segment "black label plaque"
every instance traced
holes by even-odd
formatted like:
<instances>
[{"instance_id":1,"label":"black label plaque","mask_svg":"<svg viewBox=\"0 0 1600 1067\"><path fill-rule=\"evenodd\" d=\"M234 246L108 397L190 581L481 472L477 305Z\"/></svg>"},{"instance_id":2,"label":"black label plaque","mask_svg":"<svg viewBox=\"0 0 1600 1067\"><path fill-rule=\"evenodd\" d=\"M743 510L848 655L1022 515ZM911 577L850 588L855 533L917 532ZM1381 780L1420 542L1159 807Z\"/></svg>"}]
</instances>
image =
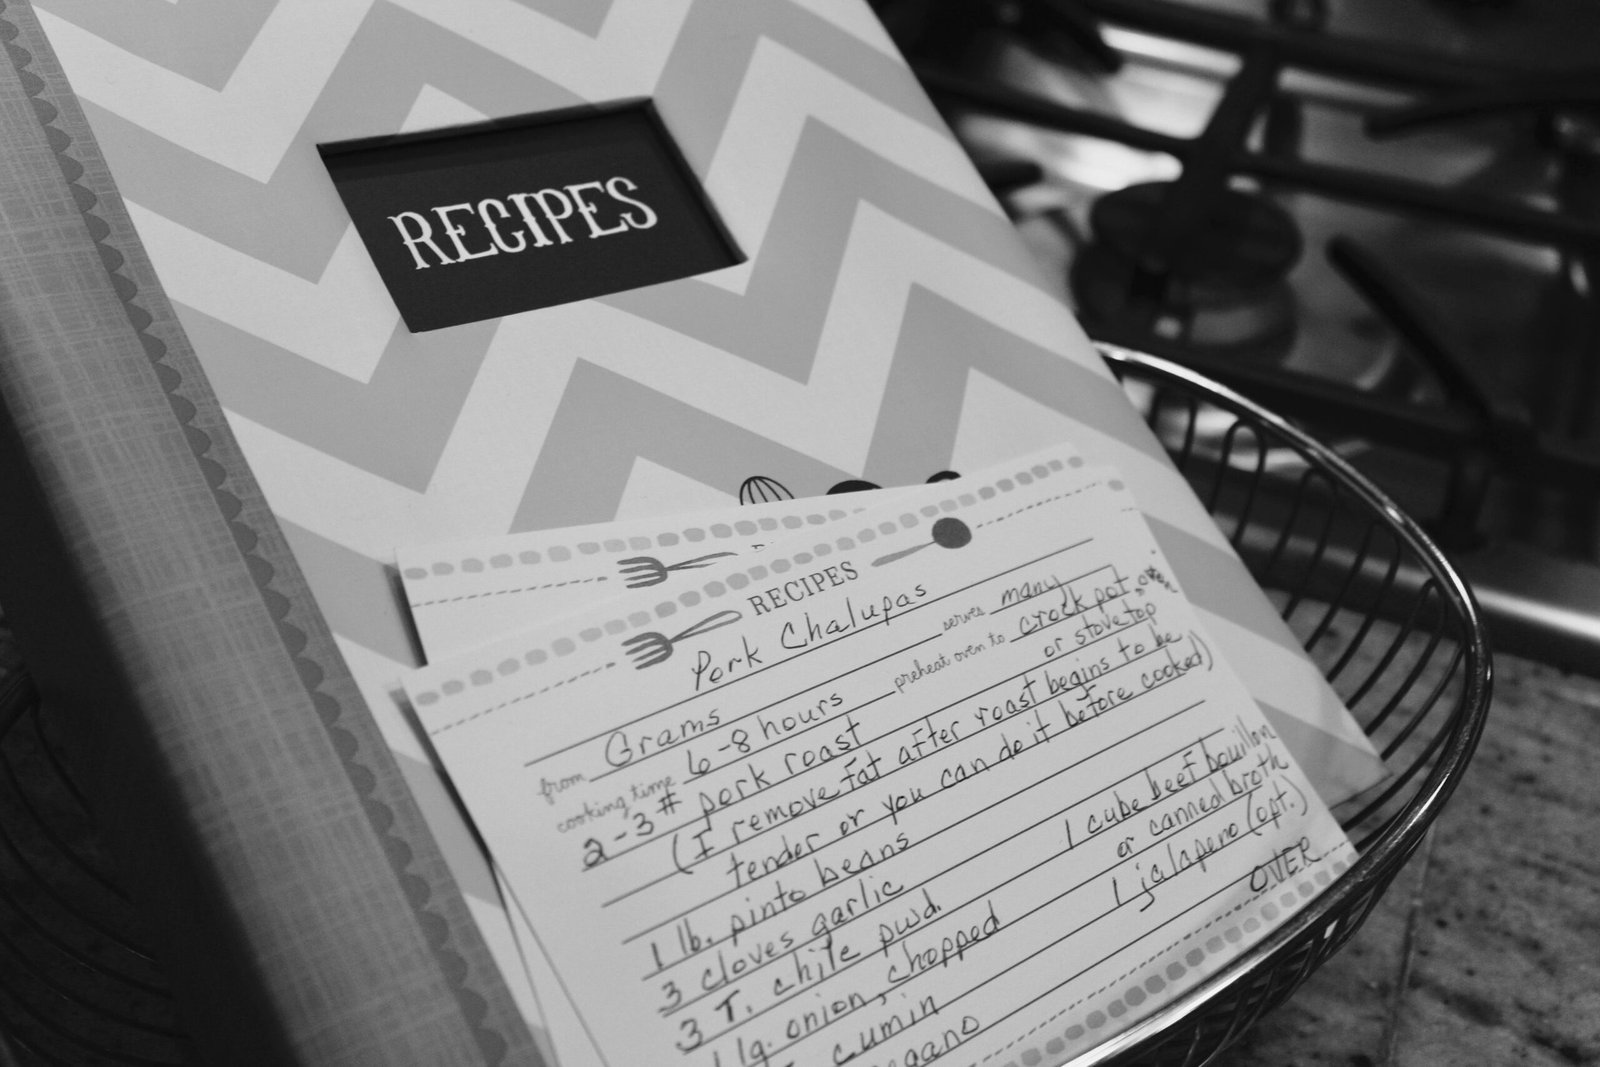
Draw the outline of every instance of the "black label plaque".
<instances>
[{"instance_id":1,"label":"black label plaque","mask_svg":"<svg viewBox=\"0 0 1600 1067\"><path fill-rule=\"evenodd\" d=\"M320 146L323 159L359 233L410 331L419 332L473 322L676 279L733 265L742 261L652 108L646 103L482 125L451 131Z\"/></svg>"}]
</instances>

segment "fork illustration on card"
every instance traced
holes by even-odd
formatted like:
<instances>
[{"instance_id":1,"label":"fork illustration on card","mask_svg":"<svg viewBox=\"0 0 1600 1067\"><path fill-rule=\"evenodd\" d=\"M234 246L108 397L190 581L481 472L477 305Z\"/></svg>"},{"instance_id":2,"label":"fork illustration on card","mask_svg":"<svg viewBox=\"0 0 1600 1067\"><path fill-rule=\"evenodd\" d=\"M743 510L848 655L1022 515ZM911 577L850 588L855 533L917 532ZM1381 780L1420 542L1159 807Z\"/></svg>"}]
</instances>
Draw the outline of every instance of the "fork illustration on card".
<instances>
[{"instance_id":1,"label":"fork illustration on card","mask_svg":"<svg viewBox=\"0 0 1600 1067\"><path fill-rule=\"evenodd\" d=\"M627 651L636 669L641 669L661 663L670 658L674 646L688 639L737 622L743 617L739 611L730 609L718 612L670 637L662 633L653 631L638 634L623 641L622 645Z\"/></svg>"},{"instance_id":2,"label":"fork illustration on card","mask_svg":"<svg viewBox=\"0 0 1600 1067\"><path fill-rule=\"evenodd\" d=\"M670 573L709 566L712 560L737 554L725 551L701 556L668 565L652 557L642 556L625 558L618 561L619 570L624 579L627 588L643 588L664 582Z\"/></svg>"}]
</instances>

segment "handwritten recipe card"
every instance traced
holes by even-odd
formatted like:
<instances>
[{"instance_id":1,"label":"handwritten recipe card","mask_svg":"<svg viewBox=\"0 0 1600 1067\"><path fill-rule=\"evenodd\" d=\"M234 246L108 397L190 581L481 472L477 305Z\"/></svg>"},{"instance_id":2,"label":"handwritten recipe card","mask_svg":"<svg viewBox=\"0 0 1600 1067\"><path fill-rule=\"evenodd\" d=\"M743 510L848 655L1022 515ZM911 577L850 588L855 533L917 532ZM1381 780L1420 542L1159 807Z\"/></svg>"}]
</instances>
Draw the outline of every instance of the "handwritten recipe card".
<instances>
[{"instance_id":1,"label":"handwritten recipe card","mask_svg":"<svg viewBox=\"0 0 1600 1067\"><path fill-rule=\"evenodd\" d=\"M710 1067L1058 1063L1106 1039L1221 966L1314 896L1354 859L1350 844L1201 628L1117 478L1063 453L1037 455L1000 474L913 489L826 527L774 540L764 553L705 568L670 597L650 588L419 672L406 683L417 713L605 1063Z\"/></svg>"}]
</instances>

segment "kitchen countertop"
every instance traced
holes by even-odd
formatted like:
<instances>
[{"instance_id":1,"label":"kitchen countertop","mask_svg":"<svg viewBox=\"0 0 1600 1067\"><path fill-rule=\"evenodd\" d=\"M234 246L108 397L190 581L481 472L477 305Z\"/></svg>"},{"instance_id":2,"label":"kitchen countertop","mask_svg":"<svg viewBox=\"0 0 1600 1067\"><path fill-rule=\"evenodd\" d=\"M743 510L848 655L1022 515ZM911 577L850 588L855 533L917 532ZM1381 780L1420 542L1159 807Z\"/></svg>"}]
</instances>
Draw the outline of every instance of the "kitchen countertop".
<instances>
[{"instance_id":1,"label":"kitchen countertop","mask_svg":"<svg viewBox=\"0 0 1600 1067\"><path fill-rule=\"evenodd\" d=\"M1498 656L1495 697L1484 736L1466 776L1425 843L1351 942L1220 1061L1221 1067L1418 1067L1443 1064L1529 1064L1559 1067L1600 1063L1600 849L1600 783L1593 766L1600 757L1600 684L1519 657Z\"/></svg>"}]
</instances>

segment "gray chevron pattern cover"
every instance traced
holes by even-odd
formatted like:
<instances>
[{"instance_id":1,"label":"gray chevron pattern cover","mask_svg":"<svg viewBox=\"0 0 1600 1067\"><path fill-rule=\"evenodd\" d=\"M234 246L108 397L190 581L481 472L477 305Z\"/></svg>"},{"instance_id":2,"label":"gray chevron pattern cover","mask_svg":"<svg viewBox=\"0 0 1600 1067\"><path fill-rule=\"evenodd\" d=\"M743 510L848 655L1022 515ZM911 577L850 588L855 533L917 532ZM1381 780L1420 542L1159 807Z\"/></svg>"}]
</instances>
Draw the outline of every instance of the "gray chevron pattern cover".
<instances>
[{"instance_id":1,"label":"gray chevron pattern cover","mask_svg":"<svg viewBox=\"0 0 1600 1067\"><path fill-rule=\"evenodd\" d=\"M861 0L34 0L37 12L85 109L146 249L383 732L407 769L514 988L518 971L492 882L392 695L396 674L418 662L391 572L394 545L599 521L732 502L745 479L762 475L803 496L855 477L890 486L980 466L1062 439L1122 469L1191 596L1275 724L1331 801L1373 780L1376 759L1140 422ZM640 97L650 98L748 261L713 274L421 335L405 330L318 157L317 144Z\"/></svg>"}]
</instances>

